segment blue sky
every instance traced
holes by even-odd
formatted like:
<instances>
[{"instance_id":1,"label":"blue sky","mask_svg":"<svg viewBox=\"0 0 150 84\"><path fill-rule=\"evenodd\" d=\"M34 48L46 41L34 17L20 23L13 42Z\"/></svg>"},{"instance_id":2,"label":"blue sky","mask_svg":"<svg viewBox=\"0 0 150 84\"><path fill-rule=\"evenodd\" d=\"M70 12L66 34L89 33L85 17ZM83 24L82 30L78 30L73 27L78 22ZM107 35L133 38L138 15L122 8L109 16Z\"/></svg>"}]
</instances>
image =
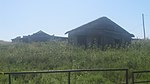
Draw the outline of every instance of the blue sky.
<instances>
[{"instance_id":1,"label":"blue sky","mask_svg":"<svg viewBox=\"0 0 150 84\"><path fill-rule=\"evenodd\" d=\"M146 36L146 37L150 38L150 32L149 34L150 28L150 4L149 6L150 0L0 0L0 40L4 40L9 41L13 38L14 38L18 36L28 35L36 32L40 30L42 30L51 35L64 36L68 36L63 34L65 33L65 32L80 26L86 23L94 20L103 16L105 16L109 18L113 21L115 22L129 32L134 34L136 36L134 37L143 38L142 23L142 19L141 15L143 12L145 16Z\"/></svg>"}]
</instances>

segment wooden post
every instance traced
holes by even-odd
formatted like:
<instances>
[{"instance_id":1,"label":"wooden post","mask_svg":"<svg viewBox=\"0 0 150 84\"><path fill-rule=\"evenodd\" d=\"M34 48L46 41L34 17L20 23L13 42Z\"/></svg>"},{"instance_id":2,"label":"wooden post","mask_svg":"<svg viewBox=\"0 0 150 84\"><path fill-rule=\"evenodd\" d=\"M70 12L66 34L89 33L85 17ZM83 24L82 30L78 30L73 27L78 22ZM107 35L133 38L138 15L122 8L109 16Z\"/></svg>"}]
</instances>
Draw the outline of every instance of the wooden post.
<instances>
[{"instance_id":1,"label":"wooden post","mask_svg":"<svg viewBox=\"0 0 150 84\"><path fill-rule=\"evenodd\" d=\"M144 14L142 14L142 17L143 27L144 39L146 39L145 31L145 27L144 18Z\"/></svg>"}]
</instances>

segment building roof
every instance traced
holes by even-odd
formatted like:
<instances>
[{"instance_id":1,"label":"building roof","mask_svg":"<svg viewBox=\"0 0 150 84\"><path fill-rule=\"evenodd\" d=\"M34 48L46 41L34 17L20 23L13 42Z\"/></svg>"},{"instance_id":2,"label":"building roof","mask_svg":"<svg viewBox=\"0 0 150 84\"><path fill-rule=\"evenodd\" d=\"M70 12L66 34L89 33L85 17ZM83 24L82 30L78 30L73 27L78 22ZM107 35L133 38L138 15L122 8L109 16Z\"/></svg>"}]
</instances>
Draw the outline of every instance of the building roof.
<instances>
[{"instance_id":1,"label":"building roof","mask_svg":"<svg viewBox=\"0 0 150 84\"><path fill-rule=\"evenodd\" d=\"M100 18L99 18L93 21L83 25L79 27L72 30L66 32L65 34L70 33L75 31L79 31L84 30L82 31L89 30L93 30L104 31L111 32L109 31L113 32L123 34L121 33L129 35L132 37L135 37L133 36L135 35L131 34L117 24L108 18L106 17L102 17Z\"/></svg>"},{"instance_id":2,"label":"building roof","mask_svg":"<svg viewBox=\"0 0 150 84\"><path fill-rule=\"evenodd\" d=\"M41 30L31 35L32 36L44 36L46 37L49 36L47 37L52 36L46 33Z\"/></svg>"},{"instance_id":3,"label":"building roof","mask_svg":"<svg viewBox=\"0 0 150 84\"><path fill-rule=\"evenodd\" d=\"M51 35L48 34L40 30L40 31L37 32L32 34L32 35L23 36L21 39L21 36L17 37L13 39L12 38L12 42L39 42L52 41L63 41L67 40L67 37L62 37Z\"/></svg>"}]
</instances>

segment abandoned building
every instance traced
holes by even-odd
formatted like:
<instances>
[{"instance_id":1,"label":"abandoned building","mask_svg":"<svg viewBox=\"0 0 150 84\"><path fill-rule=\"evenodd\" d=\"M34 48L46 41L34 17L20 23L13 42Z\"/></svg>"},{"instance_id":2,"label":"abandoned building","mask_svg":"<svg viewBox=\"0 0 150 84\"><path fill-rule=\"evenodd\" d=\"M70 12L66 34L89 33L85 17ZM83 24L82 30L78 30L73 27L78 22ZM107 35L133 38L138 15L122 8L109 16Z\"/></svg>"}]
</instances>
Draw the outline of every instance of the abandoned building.
<instances>
[{"instance_id":1,"label":"abandoned building","mask_svg":"<svg viewBox=\"0 0 150 84\"><path fill-rule=\"evenodd\" d=\"M130 43L132 39L132 37L135 37L133 36L135 35L131 34L118 25L114 22L108 18L106 17L102 17L100 18L95 20L79 27L77 28L66 32L65 34L68 34L68 41L70 44L84 46L91 46L96 45L97 47L109 45L113 46L118 45Z\"/></svg>"},{"instance_id":2,"label":"abandoned building","mask_svg":"<svg viewBox=\"0 0 150 84\"><path fill-rule=\"evenodd\" d=\"M40 42L53 41L64 41L68 39L65 37L60 37L52 35L50 35L40 30L41 31L36 32L38 33L31 34L33 35L23 36L21 39L21 36L17 37L13 39L12 38L12 42L23 42L27 43L34 42Z\"/></svg>"}]
</instances>

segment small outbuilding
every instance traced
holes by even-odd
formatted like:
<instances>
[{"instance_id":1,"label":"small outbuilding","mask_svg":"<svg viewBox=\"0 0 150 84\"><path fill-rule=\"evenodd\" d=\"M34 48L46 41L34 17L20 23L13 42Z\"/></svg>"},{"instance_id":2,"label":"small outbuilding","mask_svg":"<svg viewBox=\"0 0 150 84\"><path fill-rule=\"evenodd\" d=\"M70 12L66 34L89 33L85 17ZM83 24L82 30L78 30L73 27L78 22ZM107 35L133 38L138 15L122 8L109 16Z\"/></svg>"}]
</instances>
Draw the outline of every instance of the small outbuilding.
<instances>
[{"instance_id":1,"label":"small outbuilding","mask_svg":"<svg viewBox=\"0 0 150 84\"><path fill-rule=\"evenodd\" d=\"M134 37L134 35L128 32L124 29L108 18L106 17L103 17L99 18L93 21L81 26L77 28L66 32L65 34L68 34L68 41L70 44L82 46L97 46L97 47L109 45L113 46L125 44L131 43L132 37Z\"/></svg>"},{"instance_id":2,"label":"small outbuilding","mask_svg":"<svg viewBox=\"0 0 150 84\"><path fill-rule=\"evenodd\" d=\"M54 41L66 41L67 39L67 37L60 37L58 36L50 35L40 30L40 31L37 32L32 34L33 35L23 36L21 39L21 36L17 37L13 39L12 38L12 42L23 42L27 43L36 42L41 42Z\"/></svg>"}]
</instances>

